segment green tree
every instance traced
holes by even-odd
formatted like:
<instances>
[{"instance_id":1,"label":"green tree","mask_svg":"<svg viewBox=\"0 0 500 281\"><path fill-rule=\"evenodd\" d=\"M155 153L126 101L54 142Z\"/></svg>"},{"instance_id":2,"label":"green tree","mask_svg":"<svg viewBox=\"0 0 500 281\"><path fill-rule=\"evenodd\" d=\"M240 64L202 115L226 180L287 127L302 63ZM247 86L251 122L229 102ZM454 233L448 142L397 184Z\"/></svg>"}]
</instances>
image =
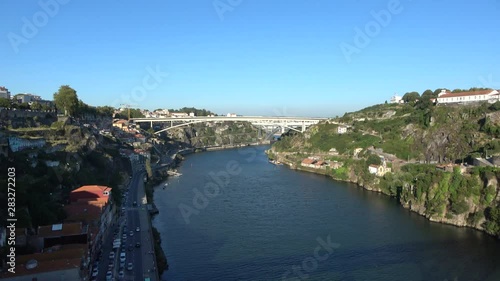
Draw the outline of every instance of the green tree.
<instances>
[{"instance_id":1,"label":"green tree","mask_svg":"<svg viewBox=\"0 0 500 281\"><path fill-rule=\"evenodd\" d=\"M0 98L0 107L6 108L10 108L11 107L11 103L9 99L5 98Z\"/></svg>"},{"instance_id":2,"label":"green tree","mask_svg":"<svg viewBox=\"0 0 500 281\"><path fill-rule=\"evenodd\" d=\"M19 104L19 109L30 109L30 105L27 103L23 103Z\"/></svg>"},{"instance_id":3,"label":"green tree","mask_svg":"<svg viewBox=\"0 0 500 281\"><path fill-rule=\"evenodd\" d=\"M42 109L42 105L38 102L33 102L30 107L33 110L40 111Z\"/></svg>"},{"instance_id":4,"label":"green tree","mask_svg":"<svg viewBox=\"0 0 500 281\"><path fill-rule=\"evenodd\" d=\"M76 91L69 86L68 85L64 85L59 88L58 93L54 93L54 101L56 105L59 109L63 109L65 114L71 116L75 114L78 108L79 102Z\"/></svg>"},{"instance_id":5,"label":"green tree","mask_svg":"<svg viewBox=\"0 0 500 281\"><path fill-rule=\"evenodd\" d=\"M381 164L381 160L379 156L372 154L370 155L369 155L366 161L367 165L379 165Z\"/></svg>"},{"instance_id":6,"label":"green tree","mask_svg":"<svg viewBox=\"0 0 500 281\"><path fill-rule=\"evenodd\" d=\"M497 111L500 110L500 101L498 101L496 102L489 107L489 110L493 111Z\"/></svg>"},{"instance_id":7,"label":"green tree","mask_svg":"<svg viewBox=\"0 0 500 281\"><path fill-rule=\"evenodd\" d=\"M437 97L437 95L435 95L433 91L429 89L428 89L424 91L421 96L422 99L429 99Z\"/></svg>"},{"instance_id":8,"label":"green tree","mask_svg":"<svg viewBox=\"0 0 500 281\"><path fill-rule=\"evenodd\" d=\"M419 100L420 96L418 92L408 92L401 98L406 102L415 102L418 98Z\"/></svg>"}]
</instances>

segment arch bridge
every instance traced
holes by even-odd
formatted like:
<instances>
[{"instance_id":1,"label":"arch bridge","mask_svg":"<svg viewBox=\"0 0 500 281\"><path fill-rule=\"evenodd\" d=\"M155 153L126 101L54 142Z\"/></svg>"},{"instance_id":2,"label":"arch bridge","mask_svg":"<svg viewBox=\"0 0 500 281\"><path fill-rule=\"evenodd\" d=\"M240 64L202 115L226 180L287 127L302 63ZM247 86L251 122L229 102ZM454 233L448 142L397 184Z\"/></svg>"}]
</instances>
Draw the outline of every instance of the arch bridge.
<instances>
[{"instance_id":1,"label":"arch bridge","mask_svg":"<svg viewBox=\"0 0 500 281\"><path fill-rule=\"evenodd\" d=\"M329 118L299 117L275 117L253 116L238 116L234 117L218 116L213 117L201 116L194 117L177 117L155 118L133 118L129 120L135 123L150 123L152 129L153 127L153 123L170 123L169 127L160 130L154 133L156 134L176 128L187 126L198 123L217 122L248 122L257 127L262 128L267 131L277 131L278 127L283 134L287 129L299 132L303 132L310 126L318 123L321 121L327 120Z\"/></svg>"}]
</instances>

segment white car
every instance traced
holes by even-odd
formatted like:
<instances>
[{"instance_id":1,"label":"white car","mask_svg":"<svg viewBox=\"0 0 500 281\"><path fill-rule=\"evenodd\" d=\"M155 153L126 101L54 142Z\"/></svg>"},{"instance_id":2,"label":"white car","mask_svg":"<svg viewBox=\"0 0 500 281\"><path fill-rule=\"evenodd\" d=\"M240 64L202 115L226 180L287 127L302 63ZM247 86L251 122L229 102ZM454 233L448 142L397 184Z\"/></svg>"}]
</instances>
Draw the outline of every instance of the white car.
<instances>
[{"instance_id":1,"label":"white car","mask_svg":"<svg viewBox=\"0 0 500 281\"><path fill-rule=\"evenodd\" d=\"M111 281L112 279L112 272L110 271L109 270L106 274L106 280Z\"/></svg>"},{"instance_id":2,"label":"white car","mask_svg":"<svg viewBox=\"0 0 500 281\"><path fill-rule=\"evenodd\" d=\"M110 252L109 259L114 259L115 257L115 252L111 251L113 252Z\"/></svg>"},{"instance_id":3,"label":"white car","mask_svg":"<svg viewBox=\"0 0 500 281\"><path fill-rule=\"evenodd\" d=\"M91 274L92 277L97 277L98 273L98 268L96 267L95 266L92 272L92 276Z\"/></svg>"},{"instance_id":4,"label":"white car","mask_svg":"<svg viewBox=\"0 0 500 281\"><path fill-rule=\"evenodd\" d=\"M126 253L122 252L120 255L120 262L125 262L126 258Z\"/></svg>"}]
</instances>

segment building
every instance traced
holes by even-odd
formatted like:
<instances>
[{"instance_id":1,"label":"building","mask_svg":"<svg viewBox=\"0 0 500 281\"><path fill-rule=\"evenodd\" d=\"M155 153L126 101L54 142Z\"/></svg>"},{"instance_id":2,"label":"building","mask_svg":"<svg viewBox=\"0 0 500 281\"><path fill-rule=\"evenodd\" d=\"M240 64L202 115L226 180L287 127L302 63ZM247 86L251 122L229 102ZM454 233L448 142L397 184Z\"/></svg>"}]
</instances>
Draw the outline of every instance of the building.
<instances>
[{"instance_id":1,"label":"building","mask_svg":"<svg viewBox=\"0 0 500 281\"><path fill-rule=\"evenodd\" d=\"M375 174L375 175L380 177L385 175L386 173L391 172L391 168L386 166L386 162L384 161L383 160L382 165L375 165L373 164L369 165L368 169L370 174Z\"/></svg>"},{"instance_id":2,"label":"building","mask_svg":"<svg viewBox=\"0 0 500 281\"><path fill-rule=\"evenodd\" d=\"M237 114L233 113L229 113L228 112L227 117L237 117Z\"/></svg>"},{"instance_id":3,"label":"building","mask_svg":"<svg viewBox=\"0 0 500 281\"><path fill-rule=\"evenodd\" d=\"M195 117L195 113L194 112L190 112L189 115L191 117Z\"/></svg>"},{"instance_id":4,"label":"building","mask_svg":"<svg viewBox=\"0 0 500 281\"><path fill-rule=\"evenodd\" d=\"M128 121L123 119L119 119L121 120L114 121L112 126L122 130L128 128Z\"/></svg>"},{"instance_id":5,"label":"building","mask_svg":"<svg viewBox=\"0 0 500 281\"><path fill-rule=\"evenodd\" d=\"M73 223L66 223L56 224L45 226L38 226L37 233L31 243L39 252L47 248L59 245L74 244L81 244L86 245L88 241L88 227L83 225L81 222L77 222Z\"/></svg>"},{"instance_id":6,"label":"building","mask_svg":"<svg viewBox=\"0 0 500 281\"><path fill-rule=\"evenodd\" d=\"M500 93L496 90L483 90L477 91L463 92L453 93L446 90L442 90L438 95L439 96L435 99L437 104L463 103L486 101L492 103L497 102L495 101L500 101Z\"/></svg>"},{"instance_id":7,"label":"building","mask_svg":"<svg viewBox=\"0 0 500 281\"><path fill-rule=\"evenodd\" d=\"M16 263L15 276L9 272L6 272L0 275L0 279L7 281L34 281L74 280L76 281L83 280L83 273L81 269L85 254L86 246L77 244L75 245L66 245L55 247L53 247L45 252L26 255L20 255L16 257Z\"/></svg>"},{"instance_id":8,"label":"building","mask_svg":"<svg viewBox=\"0 0 500 281\"><path fill-rule=\"evenodd\" d=\"M35 148L39 148L44 146L46 142L45 139L29 139L14 137L10 137L8 138L9 146L12 152L17 152L26 149Z\"/></svg>"},{"instance_id":9,"label":"building","mask_svg":"<svg viewBox=\"0 0 500 281\"><path fill-rule=\"evenodd\" d=\"M315 168L314 162L315 164L316 160L311 158L306 158L302 160L301 165L301 166L306 167Z\"/></svg>"},{"instance_id":10,"label":"building","mask_svg":"<svg viewBox=\"0 0 500 281\"><path fill-rule=\"evenodd\" d=\"M347 132L347 127L343 126L338 126L337 131L338 134L343 134Z\"/></svg>"},{"instance_id":11,"label":"building","mask_svg":"<svg viewBox=\"0 0 500 281\"><path fill-rule=\"evenodd\" d=\"M391 97L390 102L391 103L404 103L404 102L401 96L395 95Z\"/></svg>"},{"instance_id":12,"label":"building","mask_svg":"<svg viewBox=\"0 0 500 281\"><path fill-rule=\"evenodd\" d=\"M112 189L106 186L88 185L73 190L70 194L70 204L64 207L68 217L67 217L66 221L71 222L78 221L89 227L89 244L88 263L95 260L97 252L101 248L103 237L106 237L107 233L108 233L114 217L115 209L114 205L110 199Z\"/></svg>"},{"instance_id":13,"label":"building","mask_svg":"<svg viewBox=\"0 0 500 281\"><path fill-rule=\"evenodd\" d=\"M0 98L4 98L8 99L12 98L10 96L10 93L8 89L2 86L0 86Z\"/></svg>"},{"instance_id":14,"label":"building","mask_svg":"<svg viewBox=\"0 0 500 281\"><path fill-rule=\"evenodd\" d=\"M171 117L176 118L182 118L189 117L188 113L171 113L171 115L170 113Z\"/></svg>"},{"instance_id":15,"label":"building","mask_svg":"<svg viewBox=\"0 0 500 281\"><path fill-rule=\"evenodd\" d=\"M339 155L339 152L335 149L337 148L331 148L328 153L330 155L335 156Z\"/></svg>"},{"instance_id":16,"label":"building","mask_svg":"<svg viewBox=\"0 0 500 281\"><path fill-rule=\"evenodd\" d=\"M35 95L27 93L21 93L23 94L19 94L15 95L13 99L18 103L28 103L36 101L38 101L38 102L42 100L40 96Z\"/></svg>"}]
</instances>

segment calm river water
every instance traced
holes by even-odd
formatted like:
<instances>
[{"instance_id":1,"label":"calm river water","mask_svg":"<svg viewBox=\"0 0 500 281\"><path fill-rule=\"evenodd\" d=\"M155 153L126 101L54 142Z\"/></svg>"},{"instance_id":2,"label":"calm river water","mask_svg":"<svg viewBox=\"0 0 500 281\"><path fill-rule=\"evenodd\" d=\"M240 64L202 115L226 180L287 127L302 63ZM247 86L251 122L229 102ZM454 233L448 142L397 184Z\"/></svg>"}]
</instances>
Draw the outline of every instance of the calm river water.
<instances>
[{"instance_id":1,"label":"calm river water","mask_svg":"<svg viewBox=\"0 0 500 281\"><path fill-rule=\"evenodd\" d=\"M183 176L168 179L168 185L155 191L155 202L161 213L154 218L153 225L161 232L163 248L171 268L162 275L162 280L176 281L181 280L381 280L432 280L445 281L500 280L500 241L474 230L433 223L399 206L394 199L319 175L295 171L268 163L264 150L270 147L262 146L189 155L178 170Z\"/></svg>"}]
</instances>

